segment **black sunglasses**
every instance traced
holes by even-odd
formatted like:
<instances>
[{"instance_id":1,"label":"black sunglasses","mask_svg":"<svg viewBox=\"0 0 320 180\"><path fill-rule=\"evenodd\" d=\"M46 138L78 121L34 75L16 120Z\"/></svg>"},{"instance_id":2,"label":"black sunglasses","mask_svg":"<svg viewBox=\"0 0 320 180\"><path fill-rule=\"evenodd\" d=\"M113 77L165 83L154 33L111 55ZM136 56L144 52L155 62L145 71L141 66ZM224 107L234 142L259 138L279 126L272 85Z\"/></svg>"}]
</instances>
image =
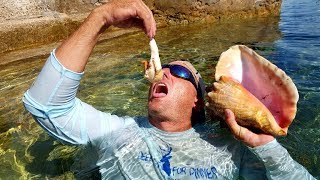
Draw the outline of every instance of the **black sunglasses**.
<instances>
[{"instance_id":1,"label":"black sunglasses","mask_svg":"<svg viewBox=\"0 0 320 180\"><path fill-rule=\"evenodd\" d=\"M170 73L175 76L189 81L193 84L197 91L198 91L197 85L195 80L192 74L188 69L183 66L174 64L166 64L162 66L163 70L164 68L168 68L170 69Z\"/></svg>"}]
</instances>

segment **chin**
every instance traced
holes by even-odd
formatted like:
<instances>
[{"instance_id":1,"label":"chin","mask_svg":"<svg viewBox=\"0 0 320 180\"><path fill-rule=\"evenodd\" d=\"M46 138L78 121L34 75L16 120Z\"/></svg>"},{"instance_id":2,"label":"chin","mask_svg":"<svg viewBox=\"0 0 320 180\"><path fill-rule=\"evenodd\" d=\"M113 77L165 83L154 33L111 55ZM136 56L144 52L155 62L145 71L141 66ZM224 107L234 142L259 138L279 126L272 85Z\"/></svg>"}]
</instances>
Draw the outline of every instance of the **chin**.
<instances>
[{"instance_id":1,"label":"chin","mask_svg":"<svg viewBox=\"0 0 320 180\"><path fill-rule=\"evenodd\" d=\"M161 112L161 108L157 107L159 106L150 105L149 103L148 109L148 113L151 114L159 114Z\"/></svg>"},{"instance_id":2,"label":"chin","mask_svg":"<svg viewBox=\"0 0 320 180\"><path fill-rule=\"evenodd\" d=\"M156 105L155 103L151 103L149 102L148 108L148 112L149 116L154 117L162 117L163 115L164 113L165 115L165 110L169 108L161 105Z\"/></svg>"}]
</instances>

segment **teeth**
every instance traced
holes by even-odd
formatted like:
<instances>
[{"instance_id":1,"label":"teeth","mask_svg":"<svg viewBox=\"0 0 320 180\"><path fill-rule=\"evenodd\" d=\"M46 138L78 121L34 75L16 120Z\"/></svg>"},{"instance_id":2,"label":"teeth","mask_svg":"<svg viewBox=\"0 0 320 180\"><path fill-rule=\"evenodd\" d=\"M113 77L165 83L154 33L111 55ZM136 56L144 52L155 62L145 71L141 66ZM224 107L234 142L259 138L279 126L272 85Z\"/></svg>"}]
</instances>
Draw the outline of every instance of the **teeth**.
<instances>
[{"instance_id":1,"label":"teeth","mask_svg":"<svg viewBox=\"0 0 320 180\"><path fill-rule=\"evenodd\" d=\"M165 88L166 85L161 83L157 85L160 86L164 86Z\"/></svg>"}]
</instances>

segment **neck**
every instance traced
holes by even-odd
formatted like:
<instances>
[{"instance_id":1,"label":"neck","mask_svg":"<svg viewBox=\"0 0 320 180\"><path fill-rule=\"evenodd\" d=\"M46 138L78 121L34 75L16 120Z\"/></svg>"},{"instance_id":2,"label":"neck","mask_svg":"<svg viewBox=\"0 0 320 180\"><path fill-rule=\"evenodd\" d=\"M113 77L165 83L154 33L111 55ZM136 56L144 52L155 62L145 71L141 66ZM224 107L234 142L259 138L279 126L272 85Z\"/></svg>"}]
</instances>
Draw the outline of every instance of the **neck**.
<instances>
[{"instance_id":1,"label":"neck","mask_svg":"<svg viewBox=\"0 0 320 180\"><path fill-rule=\"evenodd\" d=\"M154 126L159 129L163 131L170 132L180 132L185 131L191 128L192 127L191 122L191 118L183 119L174 119L176 120L170 119L153 117L149 115L149 122Z\"/></svg>"}]
</instances>

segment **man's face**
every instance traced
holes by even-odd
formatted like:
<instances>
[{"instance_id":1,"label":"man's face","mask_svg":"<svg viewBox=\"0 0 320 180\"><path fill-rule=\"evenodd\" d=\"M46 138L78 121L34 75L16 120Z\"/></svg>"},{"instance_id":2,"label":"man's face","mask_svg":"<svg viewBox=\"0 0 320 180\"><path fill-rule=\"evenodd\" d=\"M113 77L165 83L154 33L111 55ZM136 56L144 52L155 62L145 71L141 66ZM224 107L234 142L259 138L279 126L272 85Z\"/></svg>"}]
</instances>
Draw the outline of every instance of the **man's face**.
<instances>
[{"instance_id":1,"label":"man's face","mask_svg":"<svg viewBox=\"0 0 320 180\"><path fill-rule=\"evenodd\" d=\"M192 83L184 79L175 76L171 74L169 68L164 68L164 74L163 79L159 82L151 84L149 92L148 106L149 114L152 117L162 118L164 121L177 116L180 116L180 113L190 113L190 117L192 112L192 108L195 107L195 102L197 101L197 97L196 90Z\"/></svg>"}]
</instances>

